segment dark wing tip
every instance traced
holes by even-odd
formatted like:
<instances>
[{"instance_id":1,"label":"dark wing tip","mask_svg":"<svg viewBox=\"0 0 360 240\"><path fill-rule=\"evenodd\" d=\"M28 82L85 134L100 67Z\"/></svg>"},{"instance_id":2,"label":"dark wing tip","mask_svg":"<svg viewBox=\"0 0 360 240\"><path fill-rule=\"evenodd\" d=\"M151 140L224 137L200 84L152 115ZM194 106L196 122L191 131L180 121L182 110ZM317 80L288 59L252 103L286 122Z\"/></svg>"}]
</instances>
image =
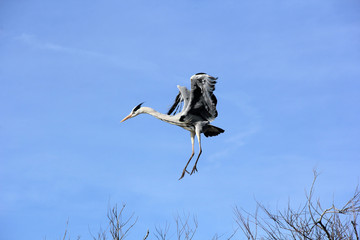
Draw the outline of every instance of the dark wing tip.
<instances>
[{"instance_id":1,"label":"dark wing tip","mask_svg":"<svg viewBox=\"0 0 360 240\"><path fill-rule=\"evenodd\" d=\"M174 111L174 115L175 113L179 103L181 102L181 95L179 91L179 93L176 97L174 103L171 107L167 113L167 115L171 115Z\"/></svg>"},{"instance_id":2,"label":"dark wing tip","mask_svg":"<svg viewBox=\"0 0 360 240\"><path fill-rule=\"evenodd\" d=\"M202 75L207 73L201 72L199 73L194 74L197 75Z\"/></svg>"}]
</instances>

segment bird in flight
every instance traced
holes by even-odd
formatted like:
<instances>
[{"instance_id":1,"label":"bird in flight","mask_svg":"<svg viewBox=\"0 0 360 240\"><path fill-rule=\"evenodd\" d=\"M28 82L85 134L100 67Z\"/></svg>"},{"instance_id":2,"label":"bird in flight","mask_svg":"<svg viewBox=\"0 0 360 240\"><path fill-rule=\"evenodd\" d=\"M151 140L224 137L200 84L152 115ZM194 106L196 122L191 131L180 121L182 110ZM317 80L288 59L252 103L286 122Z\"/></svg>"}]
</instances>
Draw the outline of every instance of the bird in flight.
<instances>
[{"instance_id":1,"label":"bird in flight","mask_svg":"<svg viewBox=\"0 0 360 240\"><path fill-rule=\"evenodd\" d=\"M186 165L183 170L179 180L183 178L186 172L191 175L197 171L197 164L202 152L201 143L201 132L207 137L217 136L219 134L224 132L224 130L210 124L218 115L216 108L217 100L214 94L215 86L217 78L211 76L205 73L197 73L191 77L191 89L190 91L185 87L178 85L179 93L176 97L174 103L169 110L167 114L160 113L149 107L142 107L143 102L133 108L129 115L124 118L121 122L134 117L140 114L145 113L149 114L159 119L168 123L182 127L190 132L192 147L192 153ZM187 168L194 155L194 146L195 136L197 137L199 145L199 152L191 173L187 172ZM179 110L182 104L182 109L180 112Z\"/></svg>"}]
</instances>

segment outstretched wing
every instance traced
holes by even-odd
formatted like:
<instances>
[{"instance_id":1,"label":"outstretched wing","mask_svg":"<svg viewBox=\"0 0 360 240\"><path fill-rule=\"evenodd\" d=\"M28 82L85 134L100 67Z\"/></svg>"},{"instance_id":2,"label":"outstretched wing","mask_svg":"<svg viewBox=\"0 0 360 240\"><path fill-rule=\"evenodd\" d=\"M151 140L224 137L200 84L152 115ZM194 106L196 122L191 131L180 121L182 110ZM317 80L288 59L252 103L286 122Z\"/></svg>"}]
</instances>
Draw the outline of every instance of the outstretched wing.
<instances>
[{"instance_id":1,"label":"outstretched wing","mask_svg":"<svg viewBox=\"0 0 360 240\"><path fill-rule=\"evenodd\" d=\"M196 115L204 120L211 121L215 119L218 114L216 109L217 101L216 97L213 93L215 89L215 86L217 78L211 76L205 73L199 73L191 76L191 88L189 102L182 114L181 120L185 120L194 118L189 115Z\"/></svg>"},{"instance_id":2,"label":"outstretched wing","mask_svg":"<svg viewBox=\"0 0 360 240\"><path fill-rule=\"evenodd\" d=\"M180 86L178 84L179 93L176 97L174 103L169 110L167 114L169 115L173 114L174 115L179 112L181 105L183 105L182 108L181 113L188 105L190 96L190 92L186 87Z\"/></svg>"}]
</instances>

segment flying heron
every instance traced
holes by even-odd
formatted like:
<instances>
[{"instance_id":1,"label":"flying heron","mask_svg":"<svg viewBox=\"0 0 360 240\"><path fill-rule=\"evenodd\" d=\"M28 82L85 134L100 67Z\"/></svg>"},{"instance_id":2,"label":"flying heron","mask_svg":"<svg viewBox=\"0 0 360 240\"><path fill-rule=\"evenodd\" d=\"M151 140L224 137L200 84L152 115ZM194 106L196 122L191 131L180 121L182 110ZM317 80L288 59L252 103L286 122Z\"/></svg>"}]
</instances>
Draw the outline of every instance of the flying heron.
<instances>
[{"instance_id":1,"label":"flying heron","mask_svg":"<svg viewBox=\"0 0 360 240\"><path fill-rule=\"evenodd\" d=\"M217 100L213 92L214 91L217 78L211 76L205 73L197 73L191 77L191 89L190 91L185 87L178 85L179 93L176 97L174 103L167 114L160 113L149 107L142 107L142 103L133 108L130 114L124 118L121 122L143 113L149 114L159 119L168 123L182 127L190 132L192 147L192 153L185 167L179 180L183 178L186 172L191 175L195 172L197 172L197 163L202 152L201 143L201 132L207 137L217 136L219 134L224 132L224 130L210 124L218 115L216 108ZM194 144L195 136L197 137L199 145L199 153L191 173L187 172L187 167L194 155ZM179 113L178 111L182 104L182 109Z\"/></svg>"}]
</instances>

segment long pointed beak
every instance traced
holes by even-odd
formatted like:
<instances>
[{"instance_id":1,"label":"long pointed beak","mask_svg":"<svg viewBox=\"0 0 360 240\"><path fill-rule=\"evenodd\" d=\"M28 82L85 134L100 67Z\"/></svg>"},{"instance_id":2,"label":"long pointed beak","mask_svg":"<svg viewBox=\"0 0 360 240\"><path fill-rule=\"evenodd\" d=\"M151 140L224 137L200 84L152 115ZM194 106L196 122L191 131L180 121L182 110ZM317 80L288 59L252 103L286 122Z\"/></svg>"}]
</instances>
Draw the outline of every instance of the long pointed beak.
<instances>
[{"instance_id":1,"label":"long pointed beak","mask_svg":"<svg viewBox=\"0 0 360 240\"><path fill-rule=\"evenodd\" d=\"M128 119L132 117L131 113L130 115L126 116L123 120L120 121L123 122Z\"/></svg>"}]
</instances>

